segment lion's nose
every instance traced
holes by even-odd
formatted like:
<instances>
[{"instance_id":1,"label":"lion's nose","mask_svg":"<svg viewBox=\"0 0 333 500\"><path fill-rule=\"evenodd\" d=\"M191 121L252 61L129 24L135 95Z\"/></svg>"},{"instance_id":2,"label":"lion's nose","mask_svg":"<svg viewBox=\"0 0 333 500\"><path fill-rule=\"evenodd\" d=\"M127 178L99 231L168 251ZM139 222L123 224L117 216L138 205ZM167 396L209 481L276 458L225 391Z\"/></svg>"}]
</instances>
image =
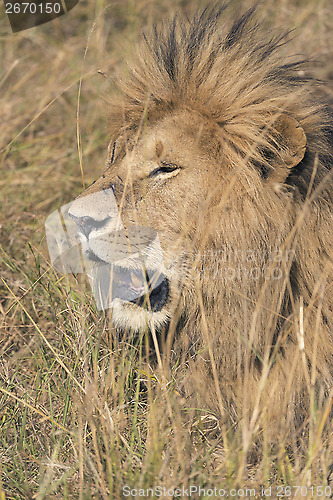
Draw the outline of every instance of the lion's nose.
<instances>
[{"instance_id":1,"label":"lion's nose","mask_svg":"<svg viewBox=\"0 0 333 500\"><path fill-rule=\"evenodd\" d=\"M70 216L75 222L79 231L88 239L90 234L93 230L99 229L103 227L107 224L110 219L110 217L106 217L105 219L101 220L96 220L93 218L89 216L76 216L72 214L69 213Z\"/></svg>"}]
</instances>

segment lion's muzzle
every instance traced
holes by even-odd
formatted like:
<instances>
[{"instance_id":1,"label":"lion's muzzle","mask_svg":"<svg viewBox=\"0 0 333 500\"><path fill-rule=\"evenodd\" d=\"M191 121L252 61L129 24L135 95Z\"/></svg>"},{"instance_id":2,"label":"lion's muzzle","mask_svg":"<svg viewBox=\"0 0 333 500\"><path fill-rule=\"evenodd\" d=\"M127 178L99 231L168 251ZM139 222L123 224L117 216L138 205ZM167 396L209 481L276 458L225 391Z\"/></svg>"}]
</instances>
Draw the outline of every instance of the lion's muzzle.
<instances>
[{"instance_id":1,"label":"lion's muzzle","mask_svg":"<svg viewBox=\"0 0 333 500\"><path fill-rule=\"evenodd\" d=\"M156 312L161 310L167 301L169 294L169 282L166 277L163 260L163 255L157 232L152 228L133 224L125 229L120 216L113 191L109 189L82 197L54 212L48 219L46 225L47 235L51 259L53 264L60 272L85 272L89 279L99 310L110 308L117 298L123 303L133 304L150 312Z\"/></svg>"}]
</instances>

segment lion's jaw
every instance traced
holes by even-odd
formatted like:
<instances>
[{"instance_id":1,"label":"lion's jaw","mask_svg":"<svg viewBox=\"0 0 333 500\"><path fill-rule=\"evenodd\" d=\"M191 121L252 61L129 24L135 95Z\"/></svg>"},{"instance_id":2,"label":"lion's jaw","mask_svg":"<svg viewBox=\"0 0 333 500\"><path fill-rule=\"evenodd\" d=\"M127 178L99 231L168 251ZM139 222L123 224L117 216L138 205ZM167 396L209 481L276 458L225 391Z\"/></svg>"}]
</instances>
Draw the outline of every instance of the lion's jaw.
<instances>
[{"instance_id":1,"label":"lion's jaw","mask_svg":"<svg viewBox=\"0 0 333 500\"><path fill-rule=\"evenodd\" d=\"M140 332L148 329L160 330L169 323L174 311L174 304L179 302L179 286L174 259L166 254L161 248L157 232L148 227L134 225L124 228L114 201L113 191L111 189L97 192L74 201L67 214L76 222L77 232L80 242L84 266L93 289L98 309L111 308L113 324L122 331Z\"/></svg>"}]
</instances>

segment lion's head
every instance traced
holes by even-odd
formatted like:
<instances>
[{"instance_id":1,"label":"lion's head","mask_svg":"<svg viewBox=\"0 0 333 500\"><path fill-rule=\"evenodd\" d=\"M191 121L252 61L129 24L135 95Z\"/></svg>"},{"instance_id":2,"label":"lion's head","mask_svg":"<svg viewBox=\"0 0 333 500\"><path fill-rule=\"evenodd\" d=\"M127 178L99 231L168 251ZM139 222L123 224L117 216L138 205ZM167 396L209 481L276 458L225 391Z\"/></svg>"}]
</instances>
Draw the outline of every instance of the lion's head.
<instances>
[{"instance_id":1,"label":"lion's head","mask_svg":"<svg viewBox=\"0 0 333 500\"><path fill-rule=\"evenodd\" d=\"M305 353L311 362L314 339L319 335L316 345L316 368L328 386L331 382L332 348L330 330L332 325L331 292L331 246L332 238L330 180L331 153L328 137L332 129L326 108L317 100L315 84L302 76L303 62L296 60L282 62L279 50L285 41L285 36L274 36L267 40L260 29L252 23L252 10L228 27L224 9L207 9L190 21L178 17L144 39L126 76L119 80L120 96L111 106L109 155L106 172L73 203L69 211L80 232L83 252L93 263L110 265L111 305L114 324L122 330L142 331L148 328L176 330L182 318L182 344L200 343L211 352L228 396L236 397L235 377L241 377L244 365L253 371L253 380L259 380L264 361L276 356L272 369L280 381L285 380L299 345L297 334L300 300L304 305ZM301 369L295 368L295 390L302 385Z\"/></svg>"}]
</instances>

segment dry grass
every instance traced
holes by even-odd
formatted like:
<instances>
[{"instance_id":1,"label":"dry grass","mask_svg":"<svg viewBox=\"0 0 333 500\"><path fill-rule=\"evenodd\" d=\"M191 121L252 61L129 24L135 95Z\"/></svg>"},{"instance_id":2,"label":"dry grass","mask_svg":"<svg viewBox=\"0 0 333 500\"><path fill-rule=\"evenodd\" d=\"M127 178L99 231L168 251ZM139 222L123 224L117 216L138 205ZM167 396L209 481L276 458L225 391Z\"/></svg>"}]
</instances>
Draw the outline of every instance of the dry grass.
<instances>
[{"instance_id":1,"label":"dry grass","mask_svg":"<svg viewBox=\"0 0 333 500\"><path fill-rule=\"evenodd\" d=\"M242 436L228 429L228 449L224 449L222 461L219 442L208 442L200 426L187 421L177 408L179 395L175 392L172 373L167 384L137 356L139 346L114 338L107 316L97 312L89 288L72 277L58 275L50 266L44 238L44 219L59 206L70 201L103 170L108 139L104 122L105 105L101 95L112 95L112 76L142 29L152 18L159 19L181 6L191 6L195 1L127 0L109 5L103 0L95 2L81 0L80 4L64 17L49 24L13 35L3 14L1 24L1 89L0 156L1 173L0 308L0 499L57 498L122 498L124 484L134 488L152 488L159 485L168 489L193 485L209 488L256 488L259 499L262 486L325 486L333 454L332 441L320 435L321 423L314 407L307 449L287 448L285 442L275 449L266 448L254 467L244 460ZM299 26L293 48L320 60L312 69L314 75L329 79L333 77L333 10L330 0L264 0L259 12L268 28L276 24L288 27ZM251 0L234 0L232 5L236 11L252 4ZM305 498L304 494L293 489L293 498ZM308 497L317 498L316 491L307 490ZM332 86L326 89L329 98L333 98Z\"/></svg>"}]
</instances>

